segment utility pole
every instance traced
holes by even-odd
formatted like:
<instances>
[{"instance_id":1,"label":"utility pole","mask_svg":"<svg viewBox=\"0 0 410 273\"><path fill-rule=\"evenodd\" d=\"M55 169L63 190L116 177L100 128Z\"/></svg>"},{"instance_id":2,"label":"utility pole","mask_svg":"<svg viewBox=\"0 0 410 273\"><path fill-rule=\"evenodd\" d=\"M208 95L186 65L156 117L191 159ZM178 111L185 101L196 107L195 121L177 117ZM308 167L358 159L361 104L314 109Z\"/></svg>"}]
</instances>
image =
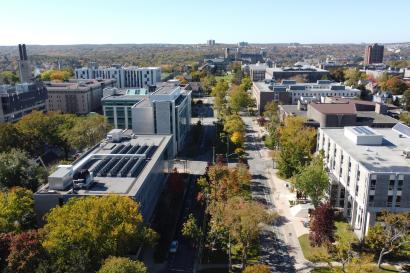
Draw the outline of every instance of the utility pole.
<instances>
[{"instance_id":1,"label":"utility pole","mask_svg":"<svg viewBox=\"0 0 410 273\"><path fill-rule=\"evenodd\" d=\"M212 146L212 152L213 150L212 159L212 163L215 164L215 146Z\"/></svg>"}]
</instances>

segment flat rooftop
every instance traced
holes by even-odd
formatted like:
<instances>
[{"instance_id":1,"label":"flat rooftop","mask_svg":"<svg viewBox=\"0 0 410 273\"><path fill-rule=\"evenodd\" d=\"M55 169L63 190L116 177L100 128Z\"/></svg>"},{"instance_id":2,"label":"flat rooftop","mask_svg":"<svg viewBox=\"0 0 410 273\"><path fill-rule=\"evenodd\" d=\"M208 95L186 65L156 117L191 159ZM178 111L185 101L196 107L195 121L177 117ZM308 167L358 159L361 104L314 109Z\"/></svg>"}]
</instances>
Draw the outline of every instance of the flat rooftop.
<instances>
[{"instance_id":1,"label":"flat rooftop","mask_svg":"<svg viewBox=\"0 0 410 273\"><path fill-rule=\"evenodd\" d=\"M282 108L284 112L288 113L286 114L291 114L295 116L299 116L306 117L307 115L307 111L305 110L300 110L298 109L298 105L279 105L279 108Z\"/></svg>"},{"instance_id":2,"label":"flat rooftop","mask_svg":"<svg viewBox=\"0 0 410 273\"><path fill-rule=\"evenodd\" d=\"M179 88L179 83L178 85L175 83L169 82L165 82L167 83L163 83L157 86L156 90L151 94L154 95L168 95L172 94L175 90L175 89Z\"/></svg>"},{"instance_id":3,"label":"flat rooftop","mask_svg":"<svg viewBox=\"0 0 410 273\"><path fill-rule=\"evenodd\" d=\"M374 172L381 172L390 173L394 172L401 173L410 173L410 159L406 159L403 155L403 151L408 149L410 146L410 138L400 137L399 134L391 129L377 128L371 128L378 134L383 135L382 145L357 145L347 138L345 137L343 128L321 128L321 130L334 141L355 160L357 161L368 170Z\"/></svg>"},{"instance_id":4,"label":"flat rooftop","mask_svg":"<svg viewBox=\"0 0 410 273\"><path fill-rule=\"evenodd\" d=\"M356 108L354 104L348 103L323 103L311 102L308 107L311 107L315 109L319 112L325 114L338 114L351 115L355 115L356 113Z\"/></svg>"},{"instance_id":5,"label":"flat rooftop","mask_svg":"<svg viewBox=\"0 0 410 273\"><path fill-rule=\"evenodd\" d=\"M372 111L358 111L356 112L357 116L357 121L359 124L362 120L363 121L371 119L372 121L372 123L383 124L395 124L399 123L399 121L387 115L376 113L378 112Z\"/></svg>"},{"instance_id":6,"label":"flat rooftop","mask_svg":"<svg viewBox=\"0 0 410 273\"><path fill-rule=\"evenodd\" d=\"M135 196L155 165L162 157L171 139L171 135L134 135L128 130L123 134L127 137L120 142L116 143L105 141L83 155L72 164L73 173L77 173L81 170L87 170L94 175L93 182L87 189L77 189L75 194L80 195L104 195L112 193L124 195ZM40 189L36 194L73 194L73 189L71 184L65 190L50 190L48 184ZM49 176L57 177L65 175L64 168L59 168Z\"/></svg>"},{"instance_id":7,"label":"flat rooftop","mask_svg":"<svg viewBox=\"0 0 410 273\"><path fill-rule=\"evenodd\" d=\"M88 79L86 80L71 80L67 82L52 82L54 81L45 82L45 87L46 87L48 91L71 91L69 90L76 91L87 91L91 89L92 88L96 88L102 86L102 84L108 84L112 83L116 81L115 79L103 79L99 80L93 79Z\"/></svg>"}]
</instances>

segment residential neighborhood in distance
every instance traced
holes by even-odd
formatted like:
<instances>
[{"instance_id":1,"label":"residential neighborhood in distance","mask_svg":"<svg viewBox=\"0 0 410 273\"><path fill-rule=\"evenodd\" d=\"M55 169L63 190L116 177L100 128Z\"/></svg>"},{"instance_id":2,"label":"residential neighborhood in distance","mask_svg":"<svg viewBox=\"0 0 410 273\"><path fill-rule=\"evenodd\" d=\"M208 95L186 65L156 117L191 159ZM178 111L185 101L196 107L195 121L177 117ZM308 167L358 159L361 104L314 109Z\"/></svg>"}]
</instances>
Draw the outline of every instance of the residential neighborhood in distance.
<instances>
[{"instance_id":1,"label":"residential neighborhood in distance","mask_svg":"<svg viewBox=\"0 0 410 273\"><path fill-rule=\"evenodd\" d=\"M97 7L95 1L50 1L34 2L18 0L0 3L3 12L0 22L4 29L0 36L0 272L27 273L294 273L410 273L410 40L407 36L409 3L403 0L376 4L372 1L311 1L292 4L285 1L264 1L242 3L238 1L129 1L107 1Z\"/></svg>"}]
</instances>

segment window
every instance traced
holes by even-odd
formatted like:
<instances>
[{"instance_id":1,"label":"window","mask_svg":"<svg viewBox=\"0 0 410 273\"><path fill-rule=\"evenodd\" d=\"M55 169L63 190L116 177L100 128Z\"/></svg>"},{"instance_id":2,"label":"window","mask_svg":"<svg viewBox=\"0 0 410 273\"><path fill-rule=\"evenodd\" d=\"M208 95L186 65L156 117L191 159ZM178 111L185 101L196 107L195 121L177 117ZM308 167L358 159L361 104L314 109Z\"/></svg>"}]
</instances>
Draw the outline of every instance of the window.
<instances>
[{"instance_id":1,"label":"window","mask_svg":"<svg viewBox=\"0 0 410 273\"><path fill-rule=\"evenodd\" d=\"M402 191L403 184L403 180L398 180L397 189L397 191Z\"/></svg>"},{"instance_id":2,"label":"window","mask_svg":"<svg viewBox=\"0 0 410 273\"><path fill-rule=\"evenodd\" d=\"M389 183L389 188L388 189L389 191L394 190L395 180L390 180Z\"/></svg>"},{"instance_id":3,"label":"window","mask_svg":"<svg viewBox=\"0 0 410 273\"><path fill-rule=\"evenodd\" d=\"M372 179L370 182L370 190L375 190L376 184L377 179L376 181L376 179Z\"/></svg>"},{"instance_id":4,"label":"window","mask_svg":"<svg viewBox=\"0 0 410 273\"><path fill-rule=\"evenodd\" d=\"M356 184L355 194L357 197L359 190L359 184Z\"/></svg>"},{"instance_id":5,"label":"window","mask_svg":"<svg viewBox=\"0 0 410 273\"><path fill-rule=\"evenodd\" d=\"M373 206L374 204L374 195L369 195L369 199L368 202L369 206Z\"/></svg>"},{"instance_id":6,"label":"window","mask_svg":"<svg viewBox=\"0 0 410 273\"><path fill-rule=\"evenodd\" d=\"M401 196L396 196L396 200L395 207L400 207L401 203Z\"/></svg>"},{"instance_id":7,"label":"window","mask_svg":"<svg viewBox=\"0 0 410 273\"><path fill-rule=\"evenodd\" d=\"M393 196L391 195L389 195L387 201L387 207L391 207L392 205L393 200Z\"/></svg>"}]
</instances>

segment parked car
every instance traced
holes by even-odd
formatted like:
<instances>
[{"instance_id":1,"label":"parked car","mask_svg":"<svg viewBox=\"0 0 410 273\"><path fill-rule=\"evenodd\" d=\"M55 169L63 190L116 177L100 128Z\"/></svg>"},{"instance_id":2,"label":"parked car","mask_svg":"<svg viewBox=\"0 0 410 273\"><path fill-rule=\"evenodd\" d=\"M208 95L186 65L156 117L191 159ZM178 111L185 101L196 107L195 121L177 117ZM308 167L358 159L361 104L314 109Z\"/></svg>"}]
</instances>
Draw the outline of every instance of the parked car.
<instances>
[{"instance_id":1,"label":"parked car","mask_svg":"<svg viewBox=\"0 0 410 273\"><path fill-rule=\"evenodd\" d=\"M178 241L174 240L173 242L172 240L169 251L171 253L176 253L177 251L178 245Z\"/></svg>"}]
</instances>

